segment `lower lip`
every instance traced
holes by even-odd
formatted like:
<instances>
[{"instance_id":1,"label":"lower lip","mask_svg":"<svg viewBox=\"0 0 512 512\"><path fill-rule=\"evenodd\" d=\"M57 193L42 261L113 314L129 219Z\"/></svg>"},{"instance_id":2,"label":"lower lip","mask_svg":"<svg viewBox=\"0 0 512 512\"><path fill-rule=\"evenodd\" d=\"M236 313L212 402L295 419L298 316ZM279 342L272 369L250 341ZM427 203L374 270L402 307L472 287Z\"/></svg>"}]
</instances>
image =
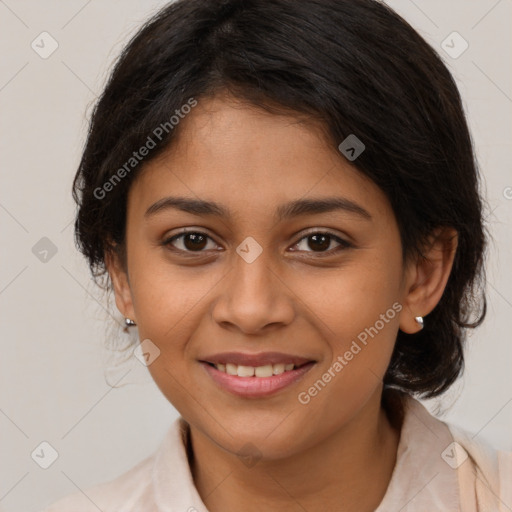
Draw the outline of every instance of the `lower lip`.
<instances>
[{"instance_id":1,"label":"lower lip","mask_svg":"<svg viewBox=\"0 0 512 512\"><path fill-rule=\"evenodd\" d=\"M255 397L257 398L269 396L300 380L313 366L316 363L312 361L296 369L268 377L241 377L228 374L219 370L205 362L201 362L201 364L214 381L222 388L236 395L244 397Z\"/></svg>"}]
</instances>

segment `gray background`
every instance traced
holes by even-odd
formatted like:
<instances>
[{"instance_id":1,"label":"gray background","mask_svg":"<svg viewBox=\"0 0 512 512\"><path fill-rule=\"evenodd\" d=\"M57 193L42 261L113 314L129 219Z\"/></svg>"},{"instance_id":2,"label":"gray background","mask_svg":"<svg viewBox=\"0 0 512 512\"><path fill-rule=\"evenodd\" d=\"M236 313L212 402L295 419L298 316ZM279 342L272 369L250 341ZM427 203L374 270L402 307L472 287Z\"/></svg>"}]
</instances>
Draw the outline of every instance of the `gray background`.
<instances>
[{"instance_id":1,"label":"gray background","mask_svg":"<svg viewBox=\"0 0 512 512\"><path fill-rule=\"evenodd\" d=\"M0 373L0 510L32 512L68 493L114 478L154 451L176 413L151 380L146 368L133 358L119 365L116 354L106 351L106 342L123 343L123 336L113 318L119 322L119 314L93 284L84 261L74 248L72 222L75 208L70 193L73 175L77 166L91 108L104 83L111 63L138 26L164 2L135 0L46 1L0 0L0 35L2 54L0 73L0 151L1 159L0 206L1 240L0 293L1 328ZM441 418L459 425L497 447L512 449L512 347L509 326L512 313L511 252L512 177L511 172L511 0L447 1L394 0L389 2L440 52L454 74L462 92L486 185L487 217L492 235L488 273L489 312L485 324L469 337L466 376L440 400L424 403L432 412L440 405L447 411ZM58 451L58 459L45 471L30 456L43 440L48 442ZM470 44L462 55L453 59L440 45L455 30ZM58 49L45 60L31 47L32 41L42 46L40 34L46 31L58 42ZM452 53L462 50L461 41L448 38ZM51 48L49 39L45 39L45 51Z\"/></svg>"}]
</instances>

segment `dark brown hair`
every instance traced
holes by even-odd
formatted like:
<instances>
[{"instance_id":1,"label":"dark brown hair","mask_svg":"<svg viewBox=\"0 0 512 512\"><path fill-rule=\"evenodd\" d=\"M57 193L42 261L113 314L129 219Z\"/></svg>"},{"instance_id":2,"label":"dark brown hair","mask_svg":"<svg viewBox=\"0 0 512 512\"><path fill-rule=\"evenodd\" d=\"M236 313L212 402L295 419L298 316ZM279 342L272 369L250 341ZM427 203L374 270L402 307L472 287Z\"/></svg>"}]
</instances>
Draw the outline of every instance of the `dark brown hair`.
<instances>
[{"instance_id":1,"label":"dark brown hair","mask_svg":"<svg viewBox=\"0 0 512 512\"><path fill-rule=\"evenodd\" d=\"M411 336L399 331L392 359L384 380L385 386L432 398L447 389L462 371L465 329L480 325L486 313L486 301L480 285L484 282L483 259L486 241L476 162L459 92L448 69L437 54L406 21L380 1L367 0L179 0L165 7L146 23L124 49L93 112L88 137L74 182L73 195L79 207L75 227L76 241L96 278L106 277L104 256L115 245L124 248L127 191L144 165L174 141L181 125L170 122L193 97L196 102L224 90L265 110L292 112L320 122L336 148L349 134L355 134L367 147L354 163L359 171L374 181L390 201L400 230L404 257L419 253L427 236L440 226L452 227L458 232L458 246L452 271L440 302L425 320L425 329ZM151 135L155 146L142 161L125 166ZM156 137L156 127L166 128Z\"/></svg>"}]
</instances>

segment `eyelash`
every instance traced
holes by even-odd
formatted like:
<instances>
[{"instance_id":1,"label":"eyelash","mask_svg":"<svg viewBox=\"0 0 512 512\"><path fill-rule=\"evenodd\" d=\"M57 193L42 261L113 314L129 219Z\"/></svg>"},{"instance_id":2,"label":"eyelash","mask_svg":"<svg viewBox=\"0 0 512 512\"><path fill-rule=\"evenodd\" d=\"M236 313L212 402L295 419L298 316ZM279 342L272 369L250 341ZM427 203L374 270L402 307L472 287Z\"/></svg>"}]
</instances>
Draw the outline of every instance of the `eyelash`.
<instances>
[{"instance_id":1,"label":"eyelash","mask_svg":"<svg viewBox=\"0 0 512 512\"><path fill-rule=\"evenodd\" d=\"M354 247L351 243L328 231L314 231L308 233L299 239L293 246L294 247L304 240L305 240L314 235L327 235L330 239L339 243L340 245L334 249L331 249L327 251L296 251L299 252L304 252L316 254L318 255L315 257L330 256L346 249ZM178 249L172 245L172 242L183 237L188 234L195 234L204 236L209 239L214 240L204 232L192 230L186 230L172 236L172 237L165 239L161 244L171 250L195 257L195 254L199 255L207 251L204 250L198 251L193 251Z\"/></svg>"}]
</instances>

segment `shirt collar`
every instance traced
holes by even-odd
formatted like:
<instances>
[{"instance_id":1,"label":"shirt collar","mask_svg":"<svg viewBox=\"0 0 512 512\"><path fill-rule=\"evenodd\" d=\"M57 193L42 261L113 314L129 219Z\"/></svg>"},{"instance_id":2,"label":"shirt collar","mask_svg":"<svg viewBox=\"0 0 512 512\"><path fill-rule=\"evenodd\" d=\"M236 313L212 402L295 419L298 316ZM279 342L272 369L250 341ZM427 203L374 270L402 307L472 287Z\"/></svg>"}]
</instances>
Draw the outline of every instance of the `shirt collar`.
<instances>
[{"instance_id":1,"label":"shirt collar","mask_svg":"<svg viewBox=\"0 0 512 512\"><path fill-rule=\"evenodd\" d=\"M445 423L431 415L427 409L417 400L409 396L404 401L405 412L398 445L396 462L386 494L375 512L416 512L420 510L435 510L439 512L460 511L458 476L456 469L451 467L447 461L451 462L450 457L453 437L448 427Z\"/></svg>"}]
</instances>

